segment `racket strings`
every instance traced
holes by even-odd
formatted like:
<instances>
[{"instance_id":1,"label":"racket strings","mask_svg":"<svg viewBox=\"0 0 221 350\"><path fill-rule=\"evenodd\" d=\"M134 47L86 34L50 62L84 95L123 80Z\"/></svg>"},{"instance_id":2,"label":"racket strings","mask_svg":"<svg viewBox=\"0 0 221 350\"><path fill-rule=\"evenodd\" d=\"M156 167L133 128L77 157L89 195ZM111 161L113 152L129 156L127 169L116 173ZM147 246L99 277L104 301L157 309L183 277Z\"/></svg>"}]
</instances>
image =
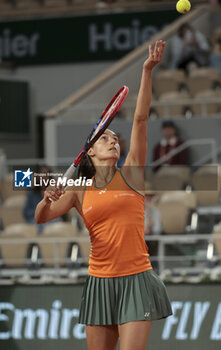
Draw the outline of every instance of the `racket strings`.
<instances>
[{"instance_id":1,"label":"racket strings","mask_svg":"<svg viewBox=\"0 0 221 350\"><path fill-rule=\"evenodd\" d=\"M119 110L126 98L128 93L128 89L125 85L118 94L113 99L110 104L103 113L102 117L100 119L97 123L94 130L90 136L89 138L89 142L92 142L96 137L96 139L101 135L97 136L96 135L100 132L107 127L110 123L114 116Z\"/></svg>"},{"instance_id":2,"label":"racket strings","mask_svg":"<svg viewBox=\"0 0 221 350\"><path fill-rule=\"evenodd\" d=\"M107 111L104 116L101 120L97 127L95 131L97 133L101 128L106 121L112 114L114 112L116 112L116 107L119 111L120 106L121 106L125 99L124 95L126 94L124 93L126 92L122 91L113 102L112 104Z\"/></svg>"}]
</instances>

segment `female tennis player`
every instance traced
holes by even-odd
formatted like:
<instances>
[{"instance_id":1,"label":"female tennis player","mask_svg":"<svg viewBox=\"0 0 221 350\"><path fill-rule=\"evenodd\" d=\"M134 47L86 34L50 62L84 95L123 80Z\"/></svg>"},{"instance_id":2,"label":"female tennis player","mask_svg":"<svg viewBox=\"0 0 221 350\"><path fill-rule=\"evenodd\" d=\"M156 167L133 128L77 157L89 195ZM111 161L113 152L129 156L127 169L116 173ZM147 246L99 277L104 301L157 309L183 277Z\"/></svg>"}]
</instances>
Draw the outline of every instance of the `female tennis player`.
<instances>
[{"instance_id":1,"label":"female tennis player","mask_svg":"<svg viewBox=\"0 0 221 350\"><path fill-rule=\"evenodd\" d=\"M133 123L129 151L121 170L115 168L120 154L118 139L115 133L108 129L103 133L88 151L84 160L80 165L80 173L93 178L93 186L80 190L65 191L61 189L47 188L44 194L44 198L38 205L36 211L36 222L43 223L62 215L74 206L82 216L89 231L91 242L91 250L87 280L83 292L80 310L79 322L86 325L87 344L89 350L116 350L119 338L120 338L120 350L145 350L152 321L164 318L172 314L171 307L164 284L153 270L149 258L148 250L144 238L144 168L146 160L147 144L147 122L152 93L151 71L161 60L164 52L165 42L157 40L154 50L149 45L149 56L144 63Z\"/></svg>"}]
</instances>

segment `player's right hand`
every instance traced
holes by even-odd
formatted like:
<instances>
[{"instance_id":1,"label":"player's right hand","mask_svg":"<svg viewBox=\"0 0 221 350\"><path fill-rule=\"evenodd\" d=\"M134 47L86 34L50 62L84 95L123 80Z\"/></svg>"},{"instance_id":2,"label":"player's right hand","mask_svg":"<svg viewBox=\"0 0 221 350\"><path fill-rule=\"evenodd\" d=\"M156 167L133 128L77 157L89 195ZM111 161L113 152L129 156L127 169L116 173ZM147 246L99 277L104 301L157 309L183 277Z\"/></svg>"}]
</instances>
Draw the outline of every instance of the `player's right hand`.
<instances>
[{"instance_id":1,"label":"player's right hand","mask_svg":"<svg viewBox=\"0 0 221 350\"><path fill-rule=\"evenodd\" d=\"M48 203L54 202L58 200L59 199L61 195L63 195L65 191L63 189L62 185L60 184L58 188L55 186L48 186L44 192L44 200Z\"/></svg>"},{"instance_id":2,"label":"player's right hand","mask_svg":"<svg viewBox=\"0 0 221 350\"><path fill-rule=\"evenodd\" d=\"M145 69L146 70L151 70L162 60L165 46L166 42L161 40L160 41L156 41L154 50L153 52L152 47L153 46L149 45L149 56L147 60L145 61L143 66Z\"/></svg>"}]
</instances>

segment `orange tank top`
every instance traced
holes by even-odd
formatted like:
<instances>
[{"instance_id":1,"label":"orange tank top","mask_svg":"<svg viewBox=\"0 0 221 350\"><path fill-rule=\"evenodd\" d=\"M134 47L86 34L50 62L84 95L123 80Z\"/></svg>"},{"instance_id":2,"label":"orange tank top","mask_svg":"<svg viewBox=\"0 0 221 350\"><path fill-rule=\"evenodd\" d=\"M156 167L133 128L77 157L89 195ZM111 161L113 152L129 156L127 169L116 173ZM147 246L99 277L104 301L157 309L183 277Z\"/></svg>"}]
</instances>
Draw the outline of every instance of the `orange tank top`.
<instances>
[{"instance_id":1,"label":"orange tank top","mask_svg":"<svg viewBox=\"0 0 221 350\"><path fill-rule=\"evenodd\" d=\"M148 249L144 239L144 197L129 186L124 179L120 171L117 169L112 179L106 186L97 189L94 179L92 185L85 190L82 206L82 215L85 223L90 234L91 244L91 251L89 261L89 275L97 277L115 277L136 274L153 268L149 259Z\"/></svg>"}]
</instances>

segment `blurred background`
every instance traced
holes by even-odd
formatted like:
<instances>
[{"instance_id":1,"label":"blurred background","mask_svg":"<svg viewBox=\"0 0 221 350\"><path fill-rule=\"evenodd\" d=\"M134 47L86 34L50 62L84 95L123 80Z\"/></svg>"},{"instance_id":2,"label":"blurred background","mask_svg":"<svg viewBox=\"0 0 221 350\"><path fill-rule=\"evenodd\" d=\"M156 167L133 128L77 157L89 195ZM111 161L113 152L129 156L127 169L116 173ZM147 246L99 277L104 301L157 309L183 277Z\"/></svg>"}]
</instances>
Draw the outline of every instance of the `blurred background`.
<instances>
[{"instance_id":1,"label":"blurred background","mask_svg":"<svg viewBox=\"0 0 221 350\"><path fill-rule=\"evenodd\" d=\"M5 349L50 349L87 349L85 327L77 323L81 296L87 271L90 248L89 234L80 215L73 209L63 216L43 225L37 225L34 220L34 212L37 204L42 198L46 181L61 175L74 159L95 122L110 99L123 84L131 89L126 101L110 127L119 135L121 154L118 166L122 166L128 150L130 134L143 63L148 55L148 45L160 39L167 41L163 62L153 71L153 95L148 124L148 151L145 172L145 237L150 253L153 267L166 284L174 314L167 319L153 324L149 347L169 349L220 349L221 333L221 201L220 196L221 158L221 4L219 0L209 1L192 0L192 10L186 15L177 14L174 1L144 0L0 0L0 341ZM37 182L40 186L29 188L17 188L19 178L28 169L33 173L26 178L25 186Z\"/></svg>"}]
</instances>

